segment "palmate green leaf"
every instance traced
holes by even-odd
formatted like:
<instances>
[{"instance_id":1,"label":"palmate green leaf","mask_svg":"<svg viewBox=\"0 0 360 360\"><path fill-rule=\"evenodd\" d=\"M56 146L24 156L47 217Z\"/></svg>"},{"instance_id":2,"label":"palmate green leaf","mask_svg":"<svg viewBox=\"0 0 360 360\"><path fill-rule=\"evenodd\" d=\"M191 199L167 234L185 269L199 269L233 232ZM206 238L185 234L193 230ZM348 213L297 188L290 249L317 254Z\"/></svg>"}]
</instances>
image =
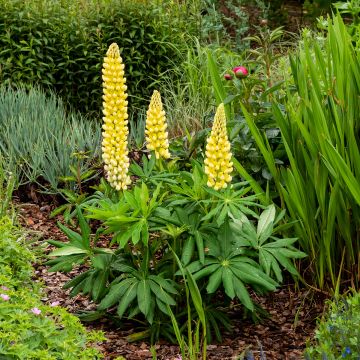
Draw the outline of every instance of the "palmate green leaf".
<instances>
[{"instance_id":1,"label":"palmate green leaf","mask_svg":"<svg viewBox=\"0 0 360 360\"><path fill-rule=\"evenodd\" d=\"M236 276L242 281L249 284L254 284L258 285L262 287L268 291L275 291L277 283L262 271L255 267L247 263L242 262L238 262L232 261L230 268L234 274Z\"/></svg>"},{"instance_id":2,"label":"palmate green leaf","mask_svg":"<svg viewBox=\"0 0 360 360\"><path fill-rule=\"evenodd\" d=\"M134 241L134 236L135 238L136 244L139 240L142 227L142 223L138 222L138 223L132 225L125 231L119 232L115 234L112 240L112 244L113 243L115 242L119 244L120 248L124 248L130 238L133 237L133 243Z\"/></svg>"},{"instance_id":3,"label":"palmate green leaf","mask_svg":"<svg viewBox=\"0 0 360 360\"><path fill-rule=\"evenodd\" d=\"M83 262L84 258L83 254L77 254L73 255L70 255L55 259L47 261L46 264L52 266L47 270L50 272L55 272L59 271L68 272L72 270L75 264Z\"/></svg>"},{"instance_id":4,"label":"palmate green leaf","mask_svg":"<svg viewBox=\"0 0 360 360\"><path fill-rule=\"evenodd\" d=\"M271 234L273 229L273 225L275 218L276 213L275 206L271 205L265 209L261 214L258 221L257 232L257 236L259 239L260 244L264 242Z\"/></svg>"},{"instance_id":5,"label":"palmate green leaf","mask_svg":"<svg viewBox=\"0 0 360 360\"><path fill-rule=\"evenodd\" d=\"M189 236L185 241L182 251L181 258L181 260L184 266L188 265L191 260L191 259L193 256L195 248L195 241L193 237L191 236Z\"/></svg>"},{"instance_id":6,"label":"palmate green leaf","mask_svg":"<svg viewBox=\"0 0 360 360\"><path fill-rule=\"evenodd\" d=\"M199 258L201 264L204 264L205 260L204 242L201 234L197 229L194 233L195 239L196 244Z\"/></svg>"},{"instance_id":7,"label":"palmate green leaf","mask_svg":"<svg viewBox=\"0 0 360 360\"><path fill-rule=\"evenodd\" d=\"M159 286L159 284L152 280L149 280L149 282L151 290L157 298L158 298L163 302L168 305L176 305L176 303L174 299L168 294L162 286Z\"/></svg>"},{"instance_id":8,"label":"palmate green leaf","mask_svg":"<svg viewBox=\"0 0 360 360\"><path fill-rule=\"evenodd\" d=\"M299 239L297 238L290 238L278 239L274 237L272 237L270 238L276 241L269 242L262 245L263 248L278 248L287 247L292 245Z\"/></svg>"},{"instance_id":9,"label":"palmate green leaf","mask_svg":"<svg viewBox=\"0 0 360 360\"><path fill-rule=\"evenodd\" d=\"M222 282L222 278L223 268L222 266L218 265L218 267L216 271L215 271L210 275L206 289L208 293L214 293L219 287ZM197 278L195 274L195 279ZM211 267L210 265L209 268Z\"/></svg>"},{"instance_id":10,"label":"palmate green leaf","mask_svg":"<svg viewBox=\"0 0 360 360\"><path fill-rule=\"evenodd\" d=\"M272 261L275 260L269 252L262 248L260 249L259 250L259 263L260 265L264 270L267 275L270 275Z\"/></svg>"},{"instance_id":11,"label":"palmate green leaf","mask_svg":"<svg viewBox=\"0 0 360 360\"><path fill-rule=\"evenodd\" d=\"M100 303L97 308L99 309L97 310L105 310L116 304L122 297L132 284L134 284L137 280L134 278L128 278L116 284L111 286L109 291L108 293Z\"/></svg>"},{"instance_id":12,"label":"palmate green leaf","mask_svg":"<svg viewBox=\"0 0 360 360\"><path fill-rule=\"evenodd\" d=\"M96 302L100 300L107 289L106 286L109 276L109 270L98 270L96 276L94 276L94 280L92 286L92 292L91 290L92 297Z\"/></svg>"},{"instance_id":13,"label":"palmate green leaf","mask_svg":"<svg viewBox=\"0 0 360 360\"><path fill-rule=\"evenodd\" d=\"M223 267L222 276L222 281L225 291L226 295L228 295L232 300L235 296L235 293L233 279L233 274L231 270L226 266L227 267Z\"/></svg>"},{"instance_id":14,"label":"palmate green leaf","mask_svg":"<svg viewBox=\"0 0 360 360\"><path fill-rule=\"evenodd\" d=\"M279 283L282 283L283 280L282 271L276 259L273 257L274 258L271 264L271 267L274 273L276 278Z\"/></svg>"},{"instance_id":15,"label":"palmate green leaf","mask_svg":"<svg viewBox=\"0 0 360 360\"><path fill-rule=\"evenodd\" d=\"M151 275L150 274L148 278L152 280L157 283L158 283L158 285L162 287L166 292L174 294L178 294L178 292L175 288L173 284L175 282L171 282L169 279L165 279L160 276Z\"/></svg>"},{"instance_id":16,"label":"palmate green leaf","mask_svg":"<svg viewBox=\"0 0 360 360\"><path fill-rule=\"evenodd\" d=\"M70 229L65 226L59 222L57 222L58 227L59 227L69 239L71 243L80 247L82 247L82 239L81 235Z\"/></svg>"},{"instance_id":17,"label":"palmate green leaf","mask_svg":"<svg viewBox=\"0 0 360 360\"><path fill-rule=\"evenodd\" d=\"M248 292L246 288L243 283L238 277L234 276L233 279L234 288L236 295L243 305L248 309L253 312L254 310L254 305Z\"/></svg>"},{"instance_id":18,"label":"palmate green leaf","mask_svg":"<svg viewBox=\"0 0 360 360\"><path fill-rule=\"evenodd\" d=\"M170 316L170 313L168 309L169 307L169 305L167 305L164 303L158 298L156 298L156 303L158 308L166 315Z\"/></svg>"},{"instance_id":19,"label":"palmate green leaf","mask_svg":"<svg viewBox=\"0 0 360 360\"><path fill-rule=\"evenodd\" d=\"M137 292L137 299L139 308L146 318L148 317L151 307L151 293L150 289L149 280L143 279L138 283Z\"/></svg>"},{"instance_id":20,"label":"palmate green leaf","mask_svg":"<svg viewBox=\"0 0 360 360\"><path fill-rule=\"evenodd\" d=\"M280 264L288 271L292 274L294 275L298 275L298 273L296 269L293 264L289 261L287 257L285 256L277 249L268 248L267 250L271 253Z\"/></svg>"},{"instance_id":21,"label":"palmate green leaf","mask_svg":"<svg viewBox=\"0 0 360 360\"><path fill-rule=\"evenodd\" d=\"M117 309L117 313L120 319L121 318L122 318L125 312L130 305L136 297L137 293L137 289L139 282L135 281L129 285L124 295L122 296Z\"/></svg>"},{"instance_id":22,"label":"palmate green leaf","mask_svg":"<svg viewBox=\"0 0 360 360\"><path fill-rule=\"evenodd\" d=\"M63 289L68 289L72 288L76 286L84 280L89 276L89 273L87 271L78 275L74 278L66 283L65 284L63 287Z\"/></svg>"}]
</instances>

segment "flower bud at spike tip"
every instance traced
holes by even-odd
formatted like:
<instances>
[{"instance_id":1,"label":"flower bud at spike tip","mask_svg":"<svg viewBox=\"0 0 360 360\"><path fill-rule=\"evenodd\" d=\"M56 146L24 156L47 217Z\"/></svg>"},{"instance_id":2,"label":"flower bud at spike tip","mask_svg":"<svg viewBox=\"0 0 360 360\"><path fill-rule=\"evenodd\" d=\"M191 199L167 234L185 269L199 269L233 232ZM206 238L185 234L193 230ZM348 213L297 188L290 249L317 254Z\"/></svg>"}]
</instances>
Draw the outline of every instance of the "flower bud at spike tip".
<instances>
[{"instance_id":1,"label":"flower bud at spike tip","mask_svg":"<svg viewBox=\"0 0 360 360\"><path fill-rule=\"evenodd\" d=\"M127 97L124 73L124 67L120 54L118 45L114 43L110 45L104 60L102 72L103 74L103 111L104 115L103 119L106 126L103 127L102 155L105 166L107 179L111 186L117 190L126 189L131 181L127 171L129 167L129 161L127 145L127 139L128 133L127 120L128 116L127 111Z\"/></svg>"},{"instance_id":2,"label":"flower bud at spike tip","mask_svg":"<svg viewBox=\"0 0 360 360\"><path fill-rule=\"evenodd\" d=\"M224 104L220 104L216 112L210 136L207 140L206 151L206 157L204 161L205 165L205 172L208 178L207 185L217 190L219 190L227 187L228 183L232 181L231 173L233 169L231 160L230 143L228 139L226 125L226 120Z\"/></svg>"},{"instance_id":3,"label":"flower bud at spike tip","mask_svg":"<svg viewBox=\"0 0 360 360\"><path fill-rule=\"evenodd\" d=\"M166 122L165 112L163 109L160 93L155 89L152 96L147 113L146 124L146 144L148 150L154 151L157 159L162 158L166 159L170 157L170 154L168 150L168 134L166 130L167 125Z\"/></svg>"},{"instance_id":4,"label":"flower bud at spike tip","mask_svg":"<svg viewBox=\"0 0 360 360\"><path fill-rule=\"evenodd\" d=\"M244 78L248 76L249 74L248 70L246 70L248 69L242 66L238 66L234 68L233 67L233 72L234 72L236 77L239 78Z\"/></svg>"},{"instance_id":5,"label":"flower bud at spike tip","mask_svg":"<svg viewBox=\"0 0 360 360\"><path fill-rule=\"evenodd\" d=\"M233 79L232 75L228 74L225 74L224 76L225 80L232 80Z\"/></svg>"}]
</instances>

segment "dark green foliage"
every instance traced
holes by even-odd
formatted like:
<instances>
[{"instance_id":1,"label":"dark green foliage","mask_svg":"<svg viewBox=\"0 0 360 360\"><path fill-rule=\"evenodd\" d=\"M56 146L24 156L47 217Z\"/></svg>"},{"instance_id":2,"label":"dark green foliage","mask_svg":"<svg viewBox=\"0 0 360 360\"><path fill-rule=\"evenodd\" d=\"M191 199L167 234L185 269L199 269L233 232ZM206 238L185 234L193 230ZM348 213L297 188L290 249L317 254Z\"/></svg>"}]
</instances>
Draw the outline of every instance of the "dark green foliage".
<instances>
[{"instance_id":1,"label":"dark green foliage","mask_svg":"<svg viewBox=\"0 0 360 360\"><path fill-rule=\"evenodd\" d=\"M319 323L315 336L315 341L312 347L309 346L305 354L305 359L327 359L331 360L344 359L359 359L360 355L359 343L360 335L360 293L353 293L352 295L335 300L329 303L329 308L323 319Z\"/></svg>"},{"instance_id":2,"label":"dark green foliage","mask_svg":"<svg viewBox=\"0 0 360 360\"><path fill-rule=\"evenodd\" d=\"M139 175L138 183L130 190L118 192L118 196L98 191L86 200L85 210L88 217L102 223L96 234L92 235L81 211L77 210L78 223L81 230L80 234L60 224L60 229L70 238L68 243L50 241L58 248L49 255L54 257L49 262L52 271L70 271L76 263L90 266L64 286L74 295L82 292L99 303L96 316L101 316L109 309L116 307L118 316L145 320L151 327L147 333L153 341L159 334L156 324L169 322L169 315L174 327L177 322L186 321L186 310L190 303L185 301L186 287L180 276L184 278L191 292L191 280L195 289L198 285L198 302L192 298L197 315L200 308L216 303L214 294L219 290L225 290L225 304L236 297L249 311L257 311L246 287L251 287L258 293L273 291L282 280L282 268L298 275L290 259L305 257L292 245L297 239L279 239L274 236L284 212L277 217L274 205L268 207L258 216L257 196L248 195L250 188L241 183L220 192L210 189L206 185L207 179L202 166L193 160L190 171L180 171L170 162L166 164L155 161L154 155L150 161L143 161L143 168L135 163L130 168ZM221 311L214 305L209 318L207 337L211 335L211 327L215 334L219 338L219 327L212 324ZM112 239L109 247L99 248L97 244L101 234L111 235ZM204 329L206 321L198 316ZM161 333L169 338L173 338L173 334ZM181 338L175 329L176 338ZM225 318L224 325L229 326Z\"/></svg>"},{"instance_id":3,"label":"dark green foliage","mask_svg":"<svg viewBox=\"0 0 360 360\"><path fill-rule=\"evenodd\" d=\"M171 5L164 1L157 4L151 1L123 1L107 0L81 2L37 0L31 2L19 0L0 0L0 82L7 84L20 83L36 83L56 91L68 102L78 110L100 112L102 99L101 63L109 45L114 42L118 42L126 68L127 82L132 104L139 104L139 99L149 96L152 82L162 73L178 62L186 46L186 34L196 35L197 29L197 22L187 7L178 5Z\"/></svg>"}]
</instances>

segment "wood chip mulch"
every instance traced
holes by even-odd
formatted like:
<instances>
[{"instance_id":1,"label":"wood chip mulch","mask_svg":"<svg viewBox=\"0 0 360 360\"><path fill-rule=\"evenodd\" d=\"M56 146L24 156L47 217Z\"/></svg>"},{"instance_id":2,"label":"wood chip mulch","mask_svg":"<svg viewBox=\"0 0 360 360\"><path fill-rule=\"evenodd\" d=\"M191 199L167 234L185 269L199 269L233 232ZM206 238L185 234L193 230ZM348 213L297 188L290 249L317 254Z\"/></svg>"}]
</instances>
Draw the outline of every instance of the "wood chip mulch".
<instances>
[{"instance_id":1,"label":"wood chip mulch","mask_svg":"<svg viewBox=\"0 0 360 360\"><path fill-rule=\"evenodd\" d=\"M228 315L232 319L233 329L232 333L224 332L222 344L215 343L208 345L208 359L224 360L229 359L238 359L247 349L252 351L255 359L275 359L279 360L302 359L302 354L308 340L314 333L317 318L321 316L324 304L325 296L308 289L296 289L294 283L280 287L276 292L260 297L255 295L258 303L270 314L269 318L263 319L261 323L255 324L250 319L244 319L241 310L234 307ZM129 343L125 337L137 330L127 324L120 329L107 319L101 319L89 324L85 323L86 328L103 330L107 339L104 343L97 345L107 359L114 359L119 356L132 360L139 360L152 359L148 342ZM64 234L57 228L55 220L49 218L51 207L45 203L40 205L29 203L27 204L18 204L21 225L29 230L29 239L35 239L34 250L38 255L49 252L51 248L46 242L47 238L66 241ZM44 283L44 303L58 302L72 313L87 310L94 310L96 306L93 302L80 295L70 299L68 295L69 291L61 288L65 283L76 275L76 269L68 274L58 273L49 273L40 257L40 262L34 265L35 271L35 280ZM178 347L161 341L155 347L158 360L171 360L180 359Z\"/></svg>"}]
</instances>

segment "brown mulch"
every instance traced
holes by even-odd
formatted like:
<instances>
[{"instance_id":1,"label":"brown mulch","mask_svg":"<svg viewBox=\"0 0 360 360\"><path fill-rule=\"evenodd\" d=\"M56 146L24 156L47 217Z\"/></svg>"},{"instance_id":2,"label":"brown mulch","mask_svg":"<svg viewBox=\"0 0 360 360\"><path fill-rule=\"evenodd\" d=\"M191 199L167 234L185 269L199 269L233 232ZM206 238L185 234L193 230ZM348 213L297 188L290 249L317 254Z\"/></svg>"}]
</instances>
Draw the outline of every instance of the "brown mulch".
<instances>
[{"instance_id":1,"label":"brown mulch","mask_svg":"<svg viewBox=\"0 0 360 360\"><path fill-rule=\"evenodd\" d=\"M228 314L232 321L233 327L232 333L223 332L223 343L208 345L208 359L236 359L247 349L252 349L255 359L259 359L261 350L267 359L301 359L306 342L313 334L317 318L322 314L324 298L321 294L305 289L295 289L294 283L283 286L273 293L261 297L254 295L258 303L270 314L270 318L265 318L260 324L254 324L250 319L243 319L243 315L240 307L234 306ZM107 359L115 359L118 355L130 360L138 360L151 359L150 346L147 342L129 343L125 337L134 332L133 324L126 324L119 329L107 319L101 319L91 324L85 323L86 328L103 330L107 340L98 346ZM38 245L46 253L52 248L46 243L46 239L66 240L66 238L56 226L56 221L49 218L51 208L46 202L40 205L30 204L18 204L21 224L30 230L29 238L36 239L35 250L41 255ZM49 273L46 266L40 263L35 265L35 280L44 283L44 302L49 303L56 301L73 313L85 310L95 310L95 304L86 298L79 295L70 299L68 295L69 291L62 289L63 284L76 275L76 269L69 273ZM155 346L158 359L169 360L178 359L179 350L177 346L161 341Z\"/></svg>"}]
</instances>

